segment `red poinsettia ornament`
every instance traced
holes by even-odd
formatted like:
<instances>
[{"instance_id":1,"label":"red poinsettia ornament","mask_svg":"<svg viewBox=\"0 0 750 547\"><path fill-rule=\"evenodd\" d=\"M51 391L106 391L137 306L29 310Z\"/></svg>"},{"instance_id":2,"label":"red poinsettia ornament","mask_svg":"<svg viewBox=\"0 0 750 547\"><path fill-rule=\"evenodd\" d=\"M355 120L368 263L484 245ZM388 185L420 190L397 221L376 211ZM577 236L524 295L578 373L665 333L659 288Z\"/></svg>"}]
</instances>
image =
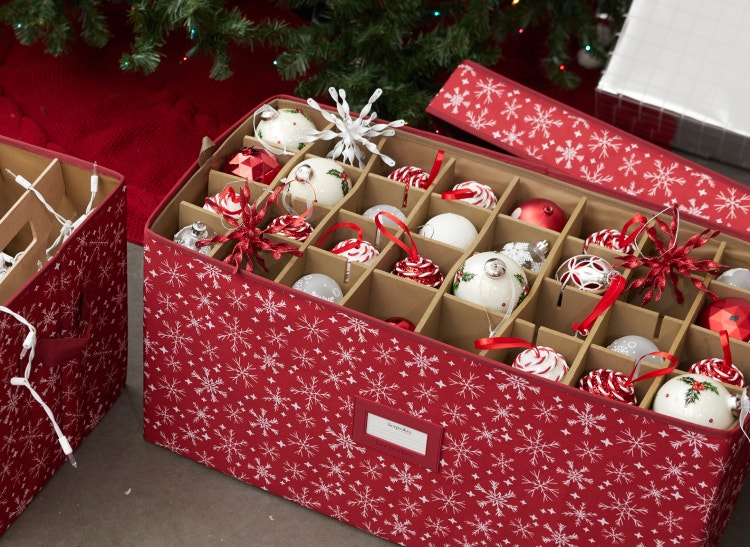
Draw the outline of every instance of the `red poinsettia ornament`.
<instances>
[{"instance_id":1,"label":"red poinsettia ornament","mask_svg":"<svg viewBox=\"0 0 750 547\"><path fill-rule=\"evenodd\" d=\"M237 241L232 251L223 261L232 264L237 272L245 256L247 257L245 271L253 272L253 261L257 262L260 267L267 271L264 260L258 255L262 251L268 251L277 261L283 253L289 253L295 256L302 256L302 252L295 246L289 243L281 242L273 242L266 238L266 234L273 233L274 229L270 226L266 228L259 227L266 215L267 209L276 202L285 185L281 185L270 194L263 207L259 208L257 202L251 200L250 185L246 182L239 195L239 204L241 211L239 218L223 215L224 221L235 229L227 234L219 234L211 238L198 241L196 245L200 247L216 243L222 243L233 240Z\"/></svg>"},{"instance_id":2,"label":"red poinsettia ornament","mask_svg":"<svg viewBox=\"0 0 750 547\"><path fill-rule=\"evenodd\" d=\"M659 302L668 281L673 285L676 302L681 303L685 300L677 285L679 276L687 277L697 289L705 292L715 301L717 297L701 280L691 275L693 273L710 273L716 275L726 266L712 260L700 260L689 256L693 250L702 246L721 232L714 230L706 229L688 238L684 245L677 245L679 218L679 209L676 205L672 209L672 219L669 225L656 216L655 221L660 231L667 236L666 242L661 239L655 226L648 226L649 220L640 213L636 214L625 226L624 233L631 224L641 224L635 235L644 230L654 247L654 254L649 256L638 254L639 251L615 258L623 261L615 266L633 269L644 267L648 270L647 274L630 282L626 290L638 290L645 292L642 302L643 307L652 300Z\"/></svg>"}]
</instances>

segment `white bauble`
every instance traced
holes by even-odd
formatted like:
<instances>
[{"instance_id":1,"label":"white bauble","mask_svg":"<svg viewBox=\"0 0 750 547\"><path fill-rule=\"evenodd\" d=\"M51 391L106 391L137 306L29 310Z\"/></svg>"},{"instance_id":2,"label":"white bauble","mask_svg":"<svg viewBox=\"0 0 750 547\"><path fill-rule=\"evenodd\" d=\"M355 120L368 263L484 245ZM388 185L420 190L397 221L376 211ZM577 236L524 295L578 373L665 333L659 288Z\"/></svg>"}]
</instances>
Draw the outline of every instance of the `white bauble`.
<instances>
[{"instance_id":1,"label":"white bauble","mask_svg":"<svg viewBox=\"0 0 750 547\"><path fill-rule=\"evenodd\" d=\"M364 217L371 219L374 221L376 216L381 212L386 212L394 216L406 224L406 217L400 208L387 204L377 204L367 209L363 214ZM389 218L384 215L380 217L381 224L395 228L399 227Z\"/></svg>"},{"instance_id":2,"label":"white bauble","mask_svg":"<svg viewBox=\"0 0 750 547\"><path fill-rule=\"evenodd\" d=\"M717 281L719 281L741 289L750 290L750 270L743 268L733 268L728 270L727 270L717 277Z\"/></svg>"},{"instance_id":3,"label":"white bauble","mask_svg":"<svg viewBox=\"0 0 750 547\"><path fill-rule=\"evenodd\" d=\"M512 312L525 297L529 290L527 278L522 268L512 259L506 255L493 251L488 251L475 254L468 258L455 274L453 285L453 294L461 299L501 313Z\"/></svg>"},{"instance_id":4,"label":"white bauble","mask_svg":"<svg viewBox=\"0 0 750 547\"><path fill-rule=\"evenodd\" d=\"M347 194L351 187L348 176L340 164L331 159L315 157L303 161L293 169L288 178L289 184L286 191L291 198L304 200L309 203L315 202L332 207Z\"/></svg>"},{"instance_id":5,"label":"white bauble","mask_svg":"<svg viewBox=\"0 0 750 547\"><path fill-rule=\"evenodd\" d=\"M343 296L342 290L337 282L326 274L314 273L303 276L293 284L292 288L299 290L311 295L331 302L338 303L342 300Z\"/></svg>"},{"instance_id":6,"label":"white bauble","mask_svg":"<svg viewBox=\"0 0 750 547\"><path fill-rule=\"evenodd\" d=\"M644 356L650 353L660 351L657 345L650 340L644 337L636 335L627 335L614 340L607 348L627 356L632 357L635 363ZM653 356L648 356L641 361L657 365L662 365L663 361L663 357Z\"/></svg>"},{"instance_id":7,"label":"white bauble","mask_svg":"<svg viewBox=\"0 0 750 547\"><path fill-rule=\"evenodd\" d=\"M718 429L729 429L734 423L736 418L734 412L737 407L737 400L718 380L699 374L684 373L674 377L663 384L656 394L652 408L655 412L687 421L695 424L702 425Z\"/></svg>"},{"instance_id":8,"label":"white bauble","mask_svg":"<svg viewBox=\"0 0 750 547\"><path fill-rule=\"evenodd\" d=\"M288 155L294 154L304 146L303 138L307 137L317 129L312 121L301 111L294 109L286 109L274 110L270 109L260 113L260 119L255 128L255 136L268 146Z\"/></svg>"},{"instance_id":9,"label":"white bauble","mask_svg":"<svg viewBox=\"0 0 750 547\"><path fill-rule=\"evenodd\" d=\"M419 235L465 250L470 247L478 235L477 231L473 224L466 218L460 215L452 213L445 213L436 215L427 221L419 230Z\"/></svg>"}]
</instances>

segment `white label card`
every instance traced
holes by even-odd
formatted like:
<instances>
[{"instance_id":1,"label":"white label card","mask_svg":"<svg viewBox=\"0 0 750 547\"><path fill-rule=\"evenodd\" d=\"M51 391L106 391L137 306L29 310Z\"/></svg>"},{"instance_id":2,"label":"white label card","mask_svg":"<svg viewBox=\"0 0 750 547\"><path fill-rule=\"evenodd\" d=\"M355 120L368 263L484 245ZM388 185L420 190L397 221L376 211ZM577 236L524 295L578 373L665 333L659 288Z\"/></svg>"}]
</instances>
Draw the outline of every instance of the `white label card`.
<instances>
[{"instance_id":1,"label":"white label card","mask_svg":"<svg viewBox=\"0 0 750 547\"><path fill-rule=\"evenodd\" d=\"M428 434L424 432L372 413L367 413L366 433L372 436L417 453L421 455L426 455L427 451Z\"/></svg>"}]
</instances>

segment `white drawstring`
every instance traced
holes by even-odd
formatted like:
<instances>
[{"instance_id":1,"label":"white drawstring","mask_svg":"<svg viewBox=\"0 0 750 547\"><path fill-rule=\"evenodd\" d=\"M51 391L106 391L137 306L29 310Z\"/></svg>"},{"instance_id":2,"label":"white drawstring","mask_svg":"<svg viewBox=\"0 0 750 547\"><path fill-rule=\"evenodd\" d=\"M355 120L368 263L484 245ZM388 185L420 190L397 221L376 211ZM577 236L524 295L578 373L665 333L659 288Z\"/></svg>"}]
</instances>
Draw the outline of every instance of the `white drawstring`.
<instances>
[{"instance_id":1,"label":"white drawstring","mask_svg":"<svg viewBox=\"0 0 750 547\"><path fill-rule=\"evenodd\" d=\"M4 306L0 306L0 310L12 316L27 327L29 331L23 342L22 349L20 356L21 359L28 354L28 358L27 363L23 377L12 377L10 381L11 385L26 387L32 396L40 405L44 410L51 422L58 438L58 441L63 451L72 465L77 468L77 462L73 454L73 450L69 442L56 421L53 412L30 383L31 366L35 355L36 341L36 329L23 317L8 308Z\"/></svg>"}]
</instances>

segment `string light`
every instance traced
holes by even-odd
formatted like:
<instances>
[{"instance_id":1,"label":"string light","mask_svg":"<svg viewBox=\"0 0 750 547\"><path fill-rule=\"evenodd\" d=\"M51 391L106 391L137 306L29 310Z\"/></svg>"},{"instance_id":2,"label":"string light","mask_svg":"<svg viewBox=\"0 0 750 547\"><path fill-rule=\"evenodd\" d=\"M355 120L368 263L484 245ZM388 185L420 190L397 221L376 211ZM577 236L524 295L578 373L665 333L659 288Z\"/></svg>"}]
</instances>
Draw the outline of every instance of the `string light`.
<instances>
[{"instance_id":1,"label":"string light","mask_svg":"<svg viewBox=\"0 0 750 547\"><path fill-rule=\"evenodd\" d=\"M566 69L565 65L564 64L560 64L562 65L559 65L559 70L561 71L565 71Z\"/></svg>"}]
</instances>

